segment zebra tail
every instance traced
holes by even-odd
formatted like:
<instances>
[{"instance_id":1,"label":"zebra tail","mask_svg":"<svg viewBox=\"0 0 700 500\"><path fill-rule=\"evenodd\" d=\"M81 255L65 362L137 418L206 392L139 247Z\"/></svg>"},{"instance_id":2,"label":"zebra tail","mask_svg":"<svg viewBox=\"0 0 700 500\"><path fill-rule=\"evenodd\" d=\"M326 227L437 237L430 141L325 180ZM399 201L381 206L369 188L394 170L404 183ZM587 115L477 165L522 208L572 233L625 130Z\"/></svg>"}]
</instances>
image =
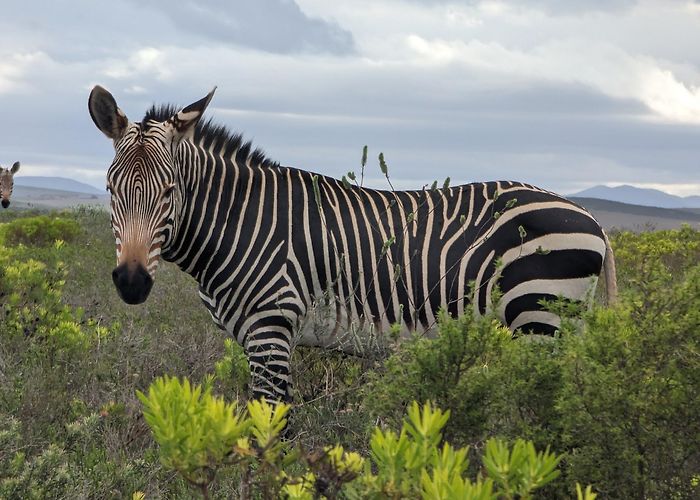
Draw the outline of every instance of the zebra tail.
<instances>
[{"instance_id":1,"label":"zebra tail","mask_svg":"<svg viewBox=\"0 0 700 500\"><path fill-rule=\"evenodd\" d=\"M617 285L616 266L613 251L607 234L603 232L604 239L605 241L606 251L603 264L606 286L606 301L608 306L615 304L617 301L618 292Z\"/></svg>"}]
</instances>

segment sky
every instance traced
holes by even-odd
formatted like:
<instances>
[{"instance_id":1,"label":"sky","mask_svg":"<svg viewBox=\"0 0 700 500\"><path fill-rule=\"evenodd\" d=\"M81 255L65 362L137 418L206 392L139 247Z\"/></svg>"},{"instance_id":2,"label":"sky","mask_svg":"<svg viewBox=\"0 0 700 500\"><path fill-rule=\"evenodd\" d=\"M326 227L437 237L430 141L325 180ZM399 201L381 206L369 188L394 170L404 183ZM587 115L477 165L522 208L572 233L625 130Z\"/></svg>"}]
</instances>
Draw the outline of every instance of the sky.
<instances>
[{"instance_id":1,"label":"sky","mask_svg":"<svg viewBox=\"0 0 700 500\"><path fill-rule=\"evenodd\" d=\"M102 188L113 153L112 145L95 127L86 108L89 91L96 83L108 88L131 121L140 121L150 104L167 102L185 106L218 87L207 114L245 136L279 163L338 177L351 170L359 174L362 145L370 146L365 178L372 187L386 187L375 159L384 151L394 187L414 189L449 176L453 184L489 180L520 180L566 194L598 184L655 187L677 195L700 195L700 1L684 0L343 0L181 0L48 0L31 2L4 0L0 25L0 165L22 161L21 175L52 175L73 178Z\"/></svg>"}]
</instances>

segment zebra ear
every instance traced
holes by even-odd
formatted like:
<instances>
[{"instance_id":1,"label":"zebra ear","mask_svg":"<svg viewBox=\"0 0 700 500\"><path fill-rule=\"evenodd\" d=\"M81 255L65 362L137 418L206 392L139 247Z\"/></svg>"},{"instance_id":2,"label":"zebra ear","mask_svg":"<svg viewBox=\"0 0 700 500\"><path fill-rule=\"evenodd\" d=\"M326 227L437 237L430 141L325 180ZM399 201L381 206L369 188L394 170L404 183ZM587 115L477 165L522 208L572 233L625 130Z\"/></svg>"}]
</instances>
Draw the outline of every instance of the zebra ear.
<instances>
[{"instance_id":1,"label":"zebra ear","mask_svg":"<svg viewBox=\"0 0 700 500\"><path fill-rule=\"evenodd\" d=\"M128 120L125 114L119 109L113 96L105 89L97 84L91 91L88 102L88 106L91 117L98 129L111 139L116 141L122 137L128 126Z\"/></svg>"},{"instance_id":2,"label":"zebra ear","mask_svg":"<svg viewBox=\"0 0 700 500\"><path fill-rule=\"evenodd\" d=\"M174 131L174 138L179 140L186 136L193 130L194 126L202 116L214 95L216 88L215 86L205 97L187 106L171 117L169 121Z\"/></svg>"},{"instance_id":3,"label":"zebra ear","mask_svg":"<svg viewBox=\"0 0 700 500\"><path fill-rule=\"evenodd\" d=\"M13 175L19 170L20 166L20 161L19 163L18 161L14 163L10 170Z\"/></svg>"}]
</instances>

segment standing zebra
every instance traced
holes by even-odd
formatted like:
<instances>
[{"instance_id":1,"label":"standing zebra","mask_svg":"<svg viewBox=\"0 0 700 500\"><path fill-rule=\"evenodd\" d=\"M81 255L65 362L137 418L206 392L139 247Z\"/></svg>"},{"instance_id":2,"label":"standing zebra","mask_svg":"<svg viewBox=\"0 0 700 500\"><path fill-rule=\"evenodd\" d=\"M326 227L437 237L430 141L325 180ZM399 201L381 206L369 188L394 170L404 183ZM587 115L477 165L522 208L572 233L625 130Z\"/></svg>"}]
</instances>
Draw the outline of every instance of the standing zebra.
<instances>
[{"instance_id":1,"label":"standing zebra","mask_svg":"<svg viewBox=\"0 0 700 500\"><path fill-rule=\"evenodd\" d=\"M251 367L253 395L288 400L291 378L289 361L293 345L310 345L359 352L398 322L404 332L428 330L434 325L439 308L457 316L468 307L481 314L491 306L490 295L497 283L503 295L496 312L510 329L552 334L560 319L543 308L538 301L563 296L574 301L585 300L603 265L613 263L605 233L588 212L559 196L527 184L512 182L477 183L436 190L382 191L353 186L331 178L276 164L224 127L199 121L214 93L180 110L171 106L151 107L141 122L130 122L107 90L97 85L90 94L88 105L94 124L114 142L115 156L107 174L107 188L111 195L111 222L116 241L117 265L111 276L121 298L130 305L144 302L149 294L160 257L175 264L198 280L200 296L217 325L235 337L245 350ZM611 264L607 280L610 297L614 281Z\"/></svg>"},{"instance_id":2,"label":"standing zebra","mask_svg":"<svg viewBox=\"0 0 700 500\"><path fill-rule=\"evenodd\" d=\"M10 199L12 194L14 183L14 176L20 167L20 162L15 162L12 167L7 169L0 166L0 203L4 209L10 205Z\"/></svg>"}]
</instances>

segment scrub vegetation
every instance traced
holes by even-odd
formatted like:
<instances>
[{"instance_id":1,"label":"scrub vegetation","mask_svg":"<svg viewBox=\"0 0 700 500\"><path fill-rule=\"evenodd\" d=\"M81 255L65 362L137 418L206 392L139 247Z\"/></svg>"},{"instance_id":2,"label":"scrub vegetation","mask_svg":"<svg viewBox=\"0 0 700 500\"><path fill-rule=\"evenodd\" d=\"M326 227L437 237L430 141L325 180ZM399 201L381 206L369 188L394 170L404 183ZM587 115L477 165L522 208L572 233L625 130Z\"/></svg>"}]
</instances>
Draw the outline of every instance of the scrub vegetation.
<instances>
[{"instance_id":1,"label":"scrub vegetation","mask_svg":"<svg viewBox=\"0 0 700 500\"><path fill-rule=\"evenodd\" d=\"M384 359L355 358L334 352L298 348L294 356L295 400L292 406L273 407L247 399L247 362L240 348L214 326L197 295L195 281L170 264L161 265L150 299L140 307L123 305L113 288L114 244L106 211L80 209L58 213L5 211L0 218L0 498L276 498L588 498L698 498L700 490L700 232L688 228L644 233L619 232L610 235L617 261L620 302L612 308L596 305L589 311L574 310L564 302L550 305L566 319L558 338L513 337L491 317L442 318L437 337L394 340L390 356Z\"/></svg>"}]
</instances>

